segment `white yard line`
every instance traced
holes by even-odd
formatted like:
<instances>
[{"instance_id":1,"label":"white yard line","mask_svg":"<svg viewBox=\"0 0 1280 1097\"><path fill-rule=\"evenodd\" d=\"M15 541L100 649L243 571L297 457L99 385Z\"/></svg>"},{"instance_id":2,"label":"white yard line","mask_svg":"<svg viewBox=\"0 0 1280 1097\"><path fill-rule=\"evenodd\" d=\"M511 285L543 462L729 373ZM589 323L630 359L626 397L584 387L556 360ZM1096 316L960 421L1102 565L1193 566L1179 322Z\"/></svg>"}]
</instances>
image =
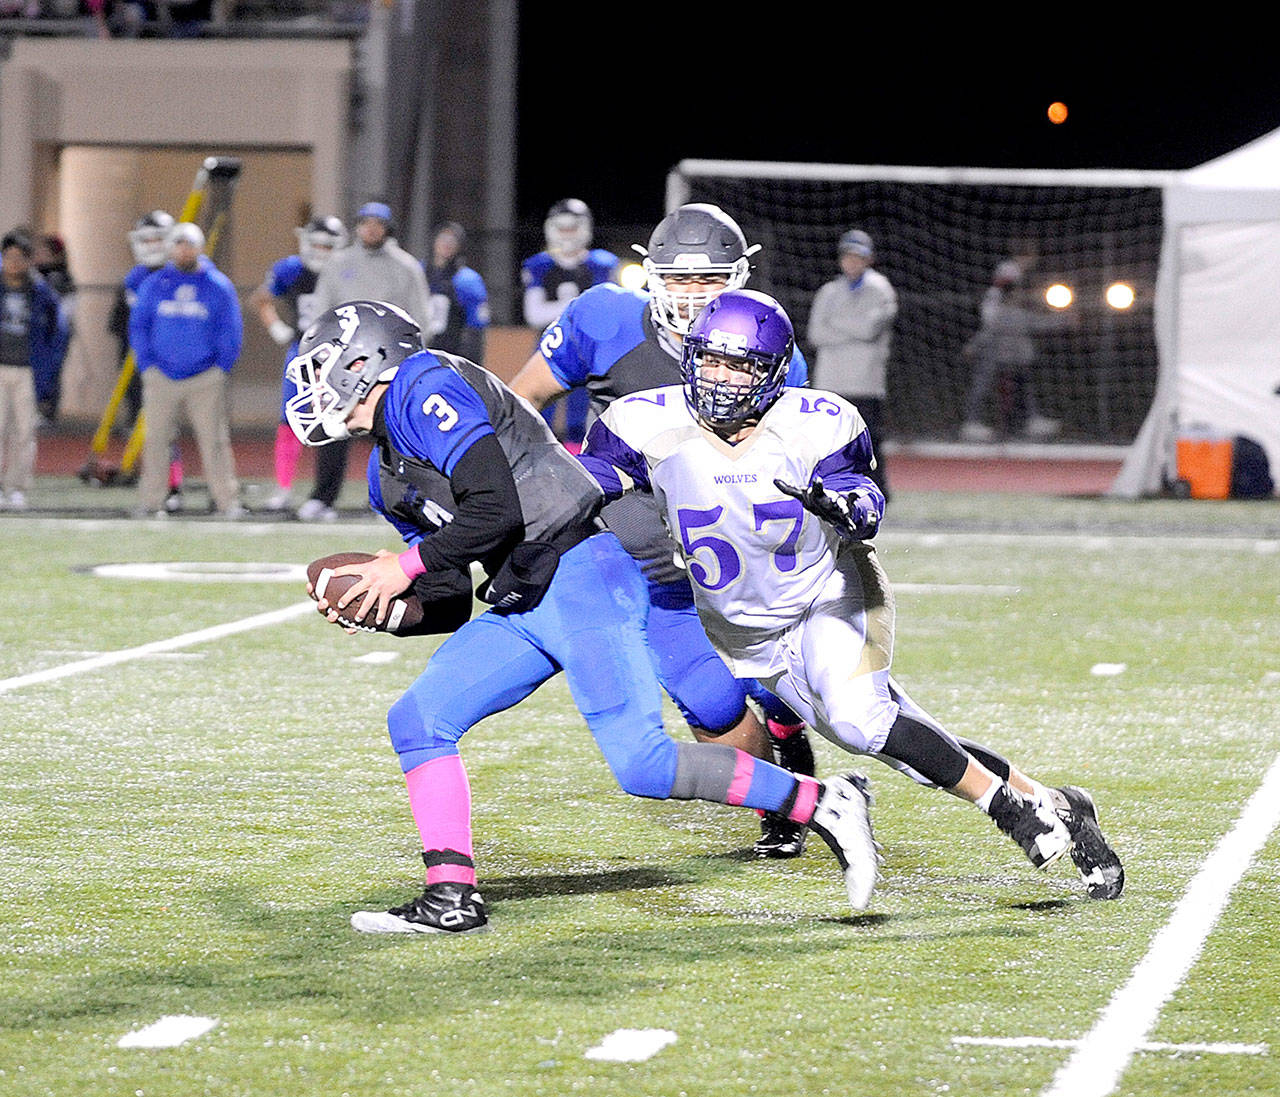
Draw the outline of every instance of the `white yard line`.
<instances>
[{"instance_id":1,"label":"white yard line","mask_svg":"<svg viewBox=\"0 0 1280 1097\"><path fill-rule=\"evenodd\" d=\"M1158 1042L1144 1042L1137 1047L1136 1051L1199 1054L1221 1054L1266 1055L1269 1051L1268 1045L1225 1042L1193 1043L1178 1044ZM1077 1039L1058 1039L1032 1036L1010 1037L977 1037L955 1036L951 1041L956 1044L1018 1049L1036 1047L1058 1049L1078 1049L1084 1041Z\"/></svg>"},{"instance_id":2,"label":"white yard line","mask_svg":"<svg viewBox=\"0 0 1280 1097\"><path fill-rule=\"evenodd\" d=\"M585 1058L598 1060L624 1062L639 1062L647 1060L677 1040L677 1033L666 1029L635 1029L623 1028L606 1035L601 1042L584 1053Z\"/></svg>"},{"instance_id":3,"label":"white yard line","mask_svg":"<svg viewBox=\"0 0 1280 1097\"><path fill-rule=\"evenodd\" d=\"M117 1046L123 1048L168 1048L175 1047L205 1034L217 1025L217 1018L177 1015L163 1017L140 1030L128 1033L117 1042Z\"/></svg>"},{"instance_id":4,"label":"white yard line","mask_svg":"<svg viewBox=\"0 0 1280 1097\"><path fill-rule=\"evenodd\" d=\"M0 680L0 694L96 670L141 658L169 652L283 622L315 611L315 602L308 600L277 610L126 649L108 652L23 675Z\"/></svg>"},{"instance_id":5,"label":"white yard line","mask_svg":"<svg viewBox=\"0 0 1280 1097\"><path fill-rule=\"evenodd\" d=\"M1232 891L1280 821L1280 756L1276 758L1237 822L1201 867L1172 914L1127 982L1115 994L1089 1033L1077 1043L1075 1052L1057 1074L1042 1097L1104 1097L1113 1092L1136 1051L1141 1050L1163 1007L1184 981L1226 905Z\"/></svg>"}]
</instances>

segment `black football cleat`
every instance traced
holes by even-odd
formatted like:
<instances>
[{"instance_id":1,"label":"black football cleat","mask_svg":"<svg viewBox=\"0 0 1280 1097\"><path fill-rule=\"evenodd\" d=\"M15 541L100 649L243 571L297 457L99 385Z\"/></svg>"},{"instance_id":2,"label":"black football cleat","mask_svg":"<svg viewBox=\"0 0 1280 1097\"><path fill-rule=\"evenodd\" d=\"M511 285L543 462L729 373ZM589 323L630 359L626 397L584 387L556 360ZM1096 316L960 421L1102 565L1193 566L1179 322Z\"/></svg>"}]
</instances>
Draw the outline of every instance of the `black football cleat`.
<instances>
[{"instance_id":1,"label":"black football cleat","mask_svg":"<svg viewBox=\"0 0 1280 1097\"><path fill-rule=\"evenodd\" d=\"M1071 836L1066 826L1053 811L1033 802L1006 783L996 790L991 802L989 814L1000 830L1016 842L1036 868L1045 869L1070 850L1072 845Z\"/></svg>"},{"instance_id":2,"label":"black football cleat","mask_svg":"<svg viewBox=\"0 0 1280 1097\"><path fill-rule=\"evenodd\" d=\"M809 825L830 847L840 863L850 903L855 911L864 910L869 903L878 873L879 855L872 828L869 810L872 799L867 779L859 774L852 774L826 779Z\"/></svg>"},{"instance_id":3,"label":"black football cleat","mask_svg":"<svg viewBox=\"0 0 1280 1097\"><path fill-rule=\"evenodd\" d=\"M754 845L753 852L757 857L769 859L786 859L800 856L804 848L807 830L805 826L794 822L779 813L767 812L761 817L761 835Z\"/></svg>"},{"instance_id":4,"label":"black football cleat","mask_svg":"<svg viewBox=\"0 0 1280 1097\"><path fill-rule=\"evenodd\" d=\"M1089 792L1074 786L1064 786L1050 791L1056 813L1068 829L1072 840L1071 857L1092 899L1109 900L1120 898L1124 885L1125 875L1120 859L1103 834L1098 823L1096 806Z\"/></svg>"},{"instance_id":5,"label":"black football cleat","mask_svg":"<svg viewBox=\"0 0 1280 1097\"><path fill-rule=\"evenodd\" d=\"M350 917L351 927L359 932L374 934L448 933L457 934L472 933L486 930L488 922L485 906L478 891L472 886L449 882L427 885L422 894L404 905L385 911L357 911Z\"/></svg>"}]
</instances>

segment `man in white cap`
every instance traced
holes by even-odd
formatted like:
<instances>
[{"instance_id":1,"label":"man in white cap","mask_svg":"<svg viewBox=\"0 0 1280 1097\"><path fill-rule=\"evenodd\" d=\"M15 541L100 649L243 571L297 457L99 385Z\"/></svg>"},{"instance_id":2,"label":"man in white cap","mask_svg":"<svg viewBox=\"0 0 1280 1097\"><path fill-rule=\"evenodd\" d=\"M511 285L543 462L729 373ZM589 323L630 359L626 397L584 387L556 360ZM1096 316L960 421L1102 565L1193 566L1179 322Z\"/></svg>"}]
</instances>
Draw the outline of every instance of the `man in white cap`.
<instances>
[{"instance_id":1,"label":"man in white cap","mask_svg":"<svg viewBox=\"0 0 1280 1097\"><path fill-rule=\"evenodd\" d=\"M312 315L318 316L339 305L356 300L383 301L400 307L424 330L431 330L430 293L423 263L399 246L393 235L393 219L390 207L381 201L368 201L358 209L355 221L355 239L350 245L335 252L321 270L314 293ZM304 521L334 521L337 516L335 505L345 479L349 443L345 440L320 448L316 461L316 480L309 497L299 507L295 516Z\"/></svg>"},{"instance_id":2,"label":"man in white cap","mask_svg":"<svg viewBox=\"0 0 1280 1097\"><path fill-rule=\"evenodd\" d=\"M870 474L888 499L888 484L882 446L891 334L898 307L897 294L887 278L873 267L876 252L870 235L856 228L841 235L837 249L841 275L818 288L809 315L807 335L816 350L812 381L813 387L836 392L857 406L875 445L876 465Z\"/></svg>"},{"instance_id":3,"label":"man in white cap","mask_svg":"<svg viewBox=\"0 0 1280 1097\"><path fill-rule=\"evenodd\" d=\"M163 516L172 444L184 414L196 441L215 512L225 518L243 516L230 439L227 380L241 350L243 331L242 313L234 286L203 252L205 237L198 225L184 221L173 226L167 237L168 262L142 283L129 319L129 336L142 378L142 407L147 421L135 516Z\"/></svg>"}]
</instances>

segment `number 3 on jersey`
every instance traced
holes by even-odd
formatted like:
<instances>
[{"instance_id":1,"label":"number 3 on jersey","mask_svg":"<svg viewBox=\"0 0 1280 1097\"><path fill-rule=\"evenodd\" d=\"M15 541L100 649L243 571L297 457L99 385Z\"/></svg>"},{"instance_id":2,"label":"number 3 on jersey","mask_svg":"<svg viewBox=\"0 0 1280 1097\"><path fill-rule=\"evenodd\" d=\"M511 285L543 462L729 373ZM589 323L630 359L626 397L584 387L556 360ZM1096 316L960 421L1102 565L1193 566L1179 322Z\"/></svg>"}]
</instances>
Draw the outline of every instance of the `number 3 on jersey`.
<instances>
[{"instance_id":1,"label":"number 3 on jersey","mask_svg":"<svg viewBox=\"0 0 1280 1097\"><path fill-rule=\"evenodd\" d=\"M736 579L743 571L743 558L734 544L714 530L724 513L724 507L719 505L709 508L679 508L677 512L680 538L691 578L709 592L722 590ZM783 538L769 550L772 564L779 572L788 573L796 568L796 549L804 517L803 507L797 500L785 500L753 504L752 511L754 530L760 532L771 523L783 524ZM700 550L705 556L698 557Z\"/></svg>"},{"instance_id":2,"label":"number 3 on jersey","mask_svg":"<svg viewBox=\"0 0 1280 1097\"><path fill-rule=\"evenodd\" d=\"M460 419L457 412L441 394L435 393L430 396L423 402L422 409L425 415L435 415L439 420L438 429L442 432L446 432L453 428Z\"/></svg>"}]
</instances>

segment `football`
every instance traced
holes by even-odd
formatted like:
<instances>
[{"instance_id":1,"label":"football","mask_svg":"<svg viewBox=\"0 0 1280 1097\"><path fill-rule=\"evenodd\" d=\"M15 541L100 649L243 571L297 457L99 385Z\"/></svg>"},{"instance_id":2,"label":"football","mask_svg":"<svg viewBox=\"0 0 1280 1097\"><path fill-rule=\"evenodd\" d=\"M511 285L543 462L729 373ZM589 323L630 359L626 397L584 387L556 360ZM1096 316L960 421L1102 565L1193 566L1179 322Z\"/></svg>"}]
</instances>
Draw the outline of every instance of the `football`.
<instances>
[{"instance_id":1,"label":"football","mask_svg":"<svg viewBox=\"0 0 1280 1097\"><path fill-rule=\"evenodd\" d=\"M336 623L345 628L355 628L361 631L400 634L408 632L421 624L424 614L422 601L410 590L392 600L384 621L379 625L372 614L363 621L356 621L354 616L363 600L363 595L345 607ZM358 575L335 575L333 570L345 565L366 563L374 558L372 554L360 552L342 552L323 557L311 562L307 567L307 576L312 588L311 595L317 602L322 598L335 607L343 595L359 579Z\"/></svg>"}]
</instances>

